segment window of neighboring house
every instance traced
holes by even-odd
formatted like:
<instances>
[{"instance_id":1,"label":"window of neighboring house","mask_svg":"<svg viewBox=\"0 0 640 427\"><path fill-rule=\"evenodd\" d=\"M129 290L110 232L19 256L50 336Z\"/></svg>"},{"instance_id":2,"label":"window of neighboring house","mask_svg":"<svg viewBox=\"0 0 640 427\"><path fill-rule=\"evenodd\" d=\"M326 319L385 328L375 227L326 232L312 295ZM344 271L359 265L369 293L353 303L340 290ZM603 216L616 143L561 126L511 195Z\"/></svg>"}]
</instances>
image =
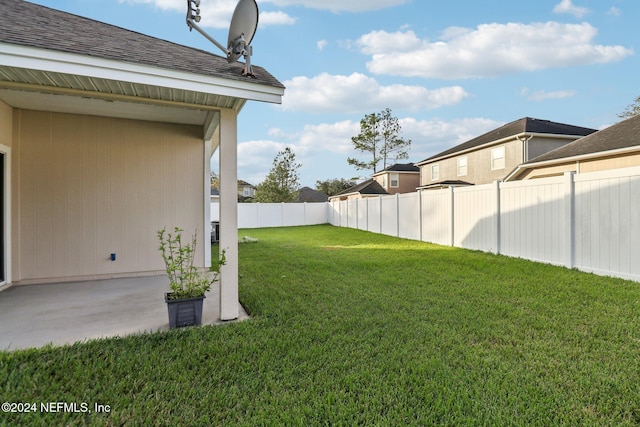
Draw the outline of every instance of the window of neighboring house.
<instances>
[{"instance_id":1,"label":"window of neighboring house","mask_svg":"<svg viewBox=\"0 0 640 427\"><path fill-rule=\"evenodd\" d=\"M399 187L399 174L395 173L393 173L389 175L390 187Z\"/></svg>"},{"instance_id":2,"label":"window of neighboring house","mask_svg":"<svg viewBox=\"0 0 640 427\"><path fill-rule=\"evenodd\" d=\"M439 164L435 164L431 166L431 180L434 181L438 180L439 178Z\"/></svg>"},{"instance_id":3,"label":"window of neighboring house","mask_svg":"<svg viewBox=\"0 0 640 427\"><path fill-rule=\"evenodd\" d=\"M246 197L250 197L251 195L250 188L248 187L244 187L243 194Z\"/></svg>"},{"instance_id":4,"label":"window of neighboring house","mask_svg":"<svg viewBox=\"0 0 640 427\"><path fill-rule=\"evenodd\" d=\"M457 175L460 176L466 176L467 174L467 157L465 156L457 159Z\"/></svg>"},{"instance_id":5,"label":"window of neighboring house","mask_svg":"<svg viewBox=\"0 0 640 427\"><path fill-rule=\"evenodd\" d=\"M495 148L491 152L491 170L504 169L505 167L505 150L504 146Z\"/></svg>"}]
</instances>

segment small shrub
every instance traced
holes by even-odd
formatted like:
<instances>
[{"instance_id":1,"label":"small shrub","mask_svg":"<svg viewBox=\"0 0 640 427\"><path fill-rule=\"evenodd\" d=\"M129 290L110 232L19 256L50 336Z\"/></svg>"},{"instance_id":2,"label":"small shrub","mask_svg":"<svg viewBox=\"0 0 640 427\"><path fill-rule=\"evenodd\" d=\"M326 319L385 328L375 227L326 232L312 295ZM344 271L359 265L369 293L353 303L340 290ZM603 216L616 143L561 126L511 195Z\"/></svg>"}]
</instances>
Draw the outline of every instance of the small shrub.
<instances>
[{"instance_id":1,"label":"small shrub","mask_svg":"<svg viewBox=\"0 0 640 427\"><path fill-rule=\"evenodd\" d=\"M165 269L168 275L172 292L167 298L172 299L179 299L197 297L204 295L218 279L221 266L226 263L225 251L223 250L216 265L212 265L210 272L203 272L194 265L194 258L197 242L196 233L192 237L190 243L184 243L182 237L183 230L175 226L173 232L168 232L164 227L156 232L160 243L159 249L165 264Z\"/></svg>"}]
</instances>

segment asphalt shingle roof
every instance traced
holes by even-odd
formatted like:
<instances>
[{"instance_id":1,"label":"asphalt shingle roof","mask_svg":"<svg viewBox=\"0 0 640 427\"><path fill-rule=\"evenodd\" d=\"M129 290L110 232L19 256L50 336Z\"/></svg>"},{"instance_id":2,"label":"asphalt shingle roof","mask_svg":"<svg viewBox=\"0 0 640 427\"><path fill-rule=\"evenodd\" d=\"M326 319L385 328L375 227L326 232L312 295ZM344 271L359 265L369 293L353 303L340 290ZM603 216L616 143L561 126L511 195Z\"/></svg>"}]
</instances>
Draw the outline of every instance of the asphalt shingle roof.
<instances>
[{"instance_id":1,"label":"asphalt shingle roof","mask_svg":"<svg viewBox=\"0 0 640 427\"><path fill-rule=\"evenodd\" d=\"M373 179L369 179L365 181L356 185L337 194L336 196L341 195L357 193L364 194L388 194L384 189L378 182Z\"/></svg>"},{"instance_id":2,"label":"asphalt shingle roof","mask_svg":"<svg viewBox=\"0 0 640 427\"><path fill-rule=\"evenodd\" d=\"M236 63L228 64L226 58L201 50L181 45L87 18L19 0L0 0L0 43L5 43L89 56L172 70L266 85L282 88L282 84L262 67L253 66L253 71L257 78L244 77L241 73L244 64ZM185 31L189 30L185 23Z\"/></svg>"},{"instance_id":3,"label":"asphalt shingle roof","mask_svg":"<svg viewBox=\"0 0 640 427\"><path fill-rule=\"evenodd\" d=\"M640 114L620 122L614 125L574 141L566 145L532 159L532 160L526 164L560 159L626 148L636 146L640 146Z\"/></svg>"},{"instance_id":4,"label":"asphalt shingle roof","mask_svg":"<svg viewBox=\"0 0 640 427\"><path fill-rule=\"evenodd\" d=\"M525 117L507 124L442 152L423 160L423 162L457 153L463 151L484 145L485 144L505 138L525 133L531 133L561 135L565 135L586 136L597 131L593 129L533 118Z\"/></svg>"},{"instance_id":5,"label":"asphalt shingle roof","mask_svg":"<svg viewBox=\"0 0 640 427\"><path fill-rule=\"evenodd\" d=\"M412 163L407 163L409 164L395 164L386 168L382 171L380 172L419 172L420 168L416 166Z\"/></svg>"}]
</instances>

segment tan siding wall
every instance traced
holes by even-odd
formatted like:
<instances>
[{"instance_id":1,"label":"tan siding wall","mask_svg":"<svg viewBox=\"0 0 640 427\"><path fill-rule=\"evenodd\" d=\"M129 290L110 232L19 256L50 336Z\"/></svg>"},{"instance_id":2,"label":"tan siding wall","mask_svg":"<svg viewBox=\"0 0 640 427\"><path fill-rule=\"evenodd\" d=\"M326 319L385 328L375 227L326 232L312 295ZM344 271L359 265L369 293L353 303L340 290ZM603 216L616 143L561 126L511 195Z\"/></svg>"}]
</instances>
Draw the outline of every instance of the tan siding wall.
<instances>
[{"instance_id":1,"label":"tan siding wall","mask_svg":"<svg viewBox=\"0 0 640 427\"><path fill-rule=\"evenodd\" d=\"M144 273L163 269L163 265L157 247L156 229L166 226L181 226L189 235L203 228L203 145L200 127L129 120L20 110L14 112L15 144L19 145L18 156L14 155L14 187L20 196L13 198L19 212L14 219L14 280L61 279ZM111 252L118 254L115 263L108 260ZM196 263L203 266L204 260L201 252Z\"/></svg>"},{"instance_id":2,"label":"tan siding wall","mask_svg":"<svg viewBox=\"0 0 640 427\"><path fill-rule=\"evenodd\" d=\"M12 133L13 127L13 109L8 105L0 101L0 144L10 147L12 146L13 132Z\"/></svg>"},{"instance_id":3,"label":"tan siding wall","mask_svg":"<svg viewBox=\"0 0 640 427\"><path fill-rule=\"evenodd\" d=\"M580 172L583 173L630 167L640 166L640 153L633 153L624 155L608 157L608 158L588 160L580 162Z\"/></svg>"},{"instance_id":4,"label":"tan siding wall","mask_svg":"<svg viewBox=\"0 0 640 427\"><path fill-rule=\"evenodd\" d=\"M415 189L419 186L420 178L419 173L393 172L382 174L372 177L390 194L394 194L399 193L403 194L418 191ZM397 173L398 175L399 187L391 187L391 173Z\"/></svg>"},{"instance_id":5,"label":"tan siding wall","mask_svg":"<svg viewBox=\"0 0 640 427\"><path fill-rule=\"evenodd\" d=\"M575 172L584 173L631 167L640 166L640 153L632 153L622 155L605 157L578 161L580 162L573 161L561 164L530 169L521 174L517 179L521 180L551 176L558 175L571 171Z\"/></svg>"},{"instance_id":6,"label":"tan siding wall","mask_svg":"<svg viewBox=\"0 0 640 427\"><path fill-rule=\"evenodd\" d=\"M428 185L438 181L451 180L459 180L477 184L483 184L502 179L518 165L522 163L522 158L523 154L521 141L509 141L504 143L449 158L421 166L422 171L421 176L421 185ZM496 170L491 170L491 150L501 146L505 146L505 168ZM458 176L457 165L457 158L467 156L467 175ZM437 162L440 166L439 175L439 180L431 181L431 165Z\"/></svg>"},{"instance_id":7,"label":"tan siding wall","mask_svg":"<svg viewBox=\"0 0 640 427\"><path fill-rule=\"evenodd\" d=\"M576 162L573 162L564 164L546 167L538 169L530 169L525 172L516 179L521 180L554 176L559 176L564 174L565 172L576 171Z\"/></svg>"},{"instance_id":8,"label":"tan siding wall","mask_svg":"<svg viewBox=\"0 0 640 427\"><path fill-rule=\"evenodd\" d=\"M403 193L408 193L417 191L416 189L419 185L420 175L417 173L399 173L399 187L395 189L394 188L395 192Z\"/></svg>"}]
</instances>

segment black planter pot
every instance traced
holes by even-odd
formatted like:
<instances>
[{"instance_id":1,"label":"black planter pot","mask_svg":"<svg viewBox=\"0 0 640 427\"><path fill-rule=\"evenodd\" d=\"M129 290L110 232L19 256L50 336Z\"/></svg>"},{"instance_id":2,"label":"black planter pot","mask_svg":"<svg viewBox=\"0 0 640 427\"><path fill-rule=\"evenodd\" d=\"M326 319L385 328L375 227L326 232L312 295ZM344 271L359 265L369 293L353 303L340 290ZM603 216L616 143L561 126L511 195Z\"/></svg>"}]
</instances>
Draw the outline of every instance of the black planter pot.
<instances>
[{"instance_id":1,"label":"black planter pot","mask_svg":"<svg viewBox=\"0 0 640 427\"><path fill-rule=\"evenodd\" d=\"M170 329L181 327L190 326L201 325L204 296L174 300L170 298L171 293L165 293L165 302L167 303Z\"/></svg>"}]
</instances>

